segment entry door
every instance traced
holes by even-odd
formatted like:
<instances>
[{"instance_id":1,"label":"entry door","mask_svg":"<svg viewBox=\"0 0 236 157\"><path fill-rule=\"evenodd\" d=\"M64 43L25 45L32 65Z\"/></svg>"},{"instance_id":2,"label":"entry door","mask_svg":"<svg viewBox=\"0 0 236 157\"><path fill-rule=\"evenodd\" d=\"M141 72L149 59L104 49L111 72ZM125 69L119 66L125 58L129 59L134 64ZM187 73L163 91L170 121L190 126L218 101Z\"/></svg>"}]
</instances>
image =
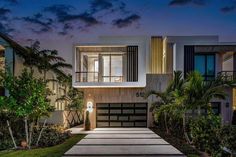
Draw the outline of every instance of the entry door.
<instances>
[{"instance_id":1,"label":"entry door","mask_svg":"<svg viewBox=\"0 0 236 157\"><path fill-rule=\"evenodd\" d=\"M99 127L147 127L147 103L98 103L96 108L96 126Z\"/></svg>"}]
</instances>

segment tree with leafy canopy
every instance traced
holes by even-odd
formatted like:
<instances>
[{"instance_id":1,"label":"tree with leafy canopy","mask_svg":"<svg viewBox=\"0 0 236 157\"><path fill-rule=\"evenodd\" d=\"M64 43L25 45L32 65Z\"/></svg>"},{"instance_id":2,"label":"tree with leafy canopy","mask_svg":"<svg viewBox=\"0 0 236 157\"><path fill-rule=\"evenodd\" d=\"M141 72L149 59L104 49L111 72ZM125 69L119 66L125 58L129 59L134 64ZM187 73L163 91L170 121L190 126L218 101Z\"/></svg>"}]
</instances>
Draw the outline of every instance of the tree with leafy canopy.
<instances>
[{"instance_id":1,"label":"tree with leafy canopy","mask_svg":"<svg viewBox=\"0 0 236 157\"><path fill-rule=\"evenodd\" d=\"M0 98L1 102L0 106L4 111L5 112L9 112L22 119L23 119L25 127L25 138L29 148L30 148L31 144L32 138L33 127L36 120L44 116L49 116L50 112L54 111L52 107L49 102L51 101L47 98L47 94L46 83L41 79L37 79L33 77L33 71L28 72L25 68L19 77L17 77L12 75L10 72L1 73L1 83L5 89L9 92L9 96L3 97ZM11 131L10 134L12 134Z\"/></svg>"}]
</instances>

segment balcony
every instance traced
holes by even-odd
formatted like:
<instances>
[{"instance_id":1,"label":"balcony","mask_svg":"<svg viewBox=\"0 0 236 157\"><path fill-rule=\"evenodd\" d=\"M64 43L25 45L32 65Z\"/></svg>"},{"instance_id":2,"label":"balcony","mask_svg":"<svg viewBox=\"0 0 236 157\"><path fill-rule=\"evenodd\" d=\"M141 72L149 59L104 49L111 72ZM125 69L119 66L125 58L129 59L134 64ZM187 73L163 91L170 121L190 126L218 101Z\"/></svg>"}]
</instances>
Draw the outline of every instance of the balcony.
<instances>
[{"instance_id":1,"label":"balcony","mask_svg":"<svg viewBox=\"0 0 236 157\"><path fill-rule=\"evenodd\" d=\"M76 49L75 58L76 56L75 67L75 82L78 83L111 83L134 82L138 82L138 46L116 46L80 46Z\"/></svg>"},{"instance_id":2,"label":"balcony","mask_svg":"<svg viewBox=\"0 0 236 157\"><path fill-rule=\"evenodd\" d=\"M76 72L76 82L124 82L125 78L124 80L124 76L103 76L98 72Z\"/></svg>"},{"instance_id":3,"label":"balcony","mask_svg":"<svg viewBox=\"0 0 236 157\"><path fill-rule=\"evenodd\" d=\"M224 81L235 81L236 79L236 71L222 71L218 73L218 76L221 76Z\"/></svg>"}]
</instances>

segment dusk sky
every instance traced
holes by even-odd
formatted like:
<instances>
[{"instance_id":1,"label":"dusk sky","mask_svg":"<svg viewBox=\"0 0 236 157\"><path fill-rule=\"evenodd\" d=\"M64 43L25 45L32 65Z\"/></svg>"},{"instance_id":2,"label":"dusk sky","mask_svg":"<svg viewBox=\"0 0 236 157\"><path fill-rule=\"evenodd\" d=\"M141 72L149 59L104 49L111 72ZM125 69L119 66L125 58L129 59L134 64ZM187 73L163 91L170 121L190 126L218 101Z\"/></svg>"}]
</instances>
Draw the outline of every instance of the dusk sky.
<instances>
[{"instance_id":1,"label":"dusk sky","mask_svg":"<svg viewBox=\"0 0 236 157\"><path fill-rule=\"evenodd\" d=\"M23 45L28 45L36 40L40 41L42 49L57 49L62 56L70 63L72 59L72 52L73 44L83 42L94 42L99 35L219 35L222 41L236 41L236 0L0 0L0 31L11 36L16 41Z\"/></svg>"}]
</instances>

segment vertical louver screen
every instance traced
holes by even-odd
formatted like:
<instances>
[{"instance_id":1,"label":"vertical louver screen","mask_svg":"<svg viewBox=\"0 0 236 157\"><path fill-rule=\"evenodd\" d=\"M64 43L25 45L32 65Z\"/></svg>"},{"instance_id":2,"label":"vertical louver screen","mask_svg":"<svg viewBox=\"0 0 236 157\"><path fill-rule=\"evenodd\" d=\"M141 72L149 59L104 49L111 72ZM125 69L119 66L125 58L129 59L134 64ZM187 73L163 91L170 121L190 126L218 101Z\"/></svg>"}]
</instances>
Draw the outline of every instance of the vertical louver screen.
<instances>
[{"instance_id":1,"label":"vertical louver screen","mask_svg":"<svg viewBox=\"0 0 236 157\"><path fill-rule=\"evenodd\" d=\"M194 70L194 46L184 46L184 77L186 77L188 73Z\"/></svg>"},{"instance_id":2,"label":"vertical louver screen","mask_svg":"<svg viewBox=\"0 0 236 157\"><path fill-rule=\"evenodd\" d=\"M138 81L138 46L128 46L127 49L127 82L134 82Z\"/></svg>"}]
</instances>

